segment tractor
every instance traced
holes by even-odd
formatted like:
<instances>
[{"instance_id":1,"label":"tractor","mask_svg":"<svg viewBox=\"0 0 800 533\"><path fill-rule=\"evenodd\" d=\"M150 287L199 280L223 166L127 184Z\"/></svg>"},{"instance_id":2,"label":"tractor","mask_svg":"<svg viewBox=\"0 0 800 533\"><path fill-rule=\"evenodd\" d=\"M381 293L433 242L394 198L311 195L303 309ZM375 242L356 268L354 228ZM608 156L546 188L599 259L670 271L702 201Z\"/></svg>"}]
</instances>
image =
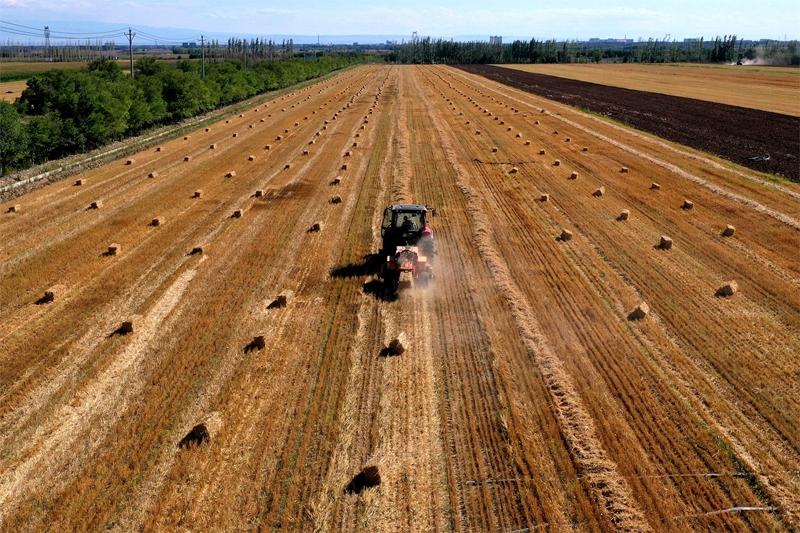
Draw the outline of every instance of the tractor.
<instances>
[{"instance_id":1,"label":"tractor","mask_svg":"<svg viewBox=\"0 0 800 533\"><path fill-rule=\"evenodd\" d=\"M412 287L416 284L425 285L433 277L432 264L434 249L433 231L427 224L428 207L417 204L396 204L386 208L381 228L382 244L381 257L386 259L382 262L380 274L388 293L396 295L401 287ZM431 216L435 216L435 210L430 209Z\"/></svg>"}]
</instances>

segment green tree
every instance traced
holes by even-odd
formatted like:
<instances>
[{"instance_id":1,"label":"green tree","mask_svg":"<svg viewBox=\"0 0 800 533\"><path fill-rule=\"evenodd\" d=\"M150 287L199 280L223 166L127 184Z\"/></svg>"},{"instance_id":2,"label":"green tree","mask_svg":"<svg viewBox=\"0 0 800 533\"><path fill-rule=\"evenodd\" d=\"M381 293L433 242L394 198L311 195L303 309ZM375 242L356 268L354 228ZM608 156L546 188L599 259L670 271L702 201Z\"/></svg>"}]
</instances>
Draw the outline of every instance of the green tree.
<instances>
[{"instance_id":1,"label":"green tree","mask_svg":"<svg viewBox=\"0 0 800 533\"><path fill-rule=\"evenodd\" d=\"M0 101L0 144L0 175L3 175L10 170L20 167L28 156L28 137L27 132L23 126L18 113L14 106L8 102Z\"/></svg>"}]
</instances>

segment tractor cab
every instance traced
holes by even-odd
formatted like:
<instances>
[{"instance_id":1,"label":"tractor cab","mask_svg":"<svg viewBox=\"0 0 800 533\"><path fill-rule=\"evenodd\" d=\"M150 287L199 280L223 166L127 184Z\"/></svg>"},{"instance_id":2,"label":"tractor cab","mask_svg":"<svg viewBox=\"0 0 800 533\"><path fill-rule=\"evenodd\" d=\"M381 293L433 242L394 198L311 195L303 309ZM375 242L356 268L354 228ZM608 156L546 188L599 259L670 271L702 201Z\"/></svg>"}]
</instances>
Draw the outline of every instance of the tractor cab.
<instances>
[{"instance_id":1,"label":"tractor cab","mask_svg":"<svg viewBox=\"0 0 800 533\"><path fill-rule=\"evenodd\" d=\"M381 231L381 235L383 239L383 252L392 254L398 246L416 246L421 239L429 237L432 239L432 232L427 225L428 208L424 205L414 204L395 204L385 209Z\"/></svg>"}]
</instances>

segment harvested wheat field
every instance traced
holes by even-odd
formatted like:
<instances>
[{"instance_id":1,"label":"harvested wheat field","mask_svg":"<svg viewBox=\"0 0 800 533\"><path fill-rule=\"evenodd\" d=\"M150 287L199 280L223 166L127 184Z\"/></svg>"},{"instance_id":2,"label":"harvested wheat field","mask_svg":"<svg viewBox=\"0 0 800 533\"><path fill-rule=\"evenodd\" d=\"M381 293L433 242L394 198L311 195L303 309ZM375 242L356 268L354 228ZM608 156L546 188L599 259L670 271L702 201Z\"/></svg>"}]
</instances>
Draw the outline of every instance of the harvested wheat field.
<instances>
[{"instance_id":1,"label":"harvested wheat field","mask_svg":"<svg viewBox=\"0 0 800 533\"><path fill-rule=\"evenodd\" d=\"M27 81L23 80L23 81L0 82L0 100L9 102L13 102L18 98L19 98L22 92L27 86Z\"/></svg>"},{"instance_id":2,"label":"harvested wheat field","mask_svg":"<svg viewBox=\"0 0 800 533\"><path fill-rule=\"evenodd\" d=\"M211 127L47 186L0 205L0 346L0 530L144 530L583 531L792 530L800 527L800 188L454 68L363 66L296 90ZM403 201L436 207L434 282L386 299L377 277L383 207Z\"/></svg>"},{"instance_id":3,"label":"harvested wheat field","mask_svg":"<svg viewBox=\"0 0 800 533\"><path fill-rule=\"evenodd\" d=\"M796 116L800 116L800 101L797 96L800 89L800 69L790 67L719 65L703 65L687 63L655 64L606 63L602 64L531 64L503 65L509 68L612 86L697 99Z\"/></svg>"}]
</instances>

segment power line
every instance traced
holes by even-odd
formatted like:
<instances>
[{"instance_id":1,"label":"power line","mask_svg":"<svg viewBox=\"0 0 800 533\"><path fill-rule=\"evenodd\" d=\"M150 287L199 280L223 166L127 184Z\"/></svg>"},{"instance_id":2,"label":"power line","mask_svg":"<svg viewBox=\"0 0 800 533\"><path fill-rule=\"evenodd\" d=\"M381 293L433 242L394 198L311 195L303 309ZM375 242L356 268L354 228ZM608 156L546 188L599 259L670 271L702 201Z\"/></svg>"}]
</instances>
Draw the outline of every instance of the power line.
<instances>
[{"instance_id":1,"label":"power line","mask_svg":"<svg viewBox=\"0 0 800 533\"><path fill-rule=\"evenodd\" d=\"M120 29L107 30L96 32L83 32L58 31L52 30L56 33L70 34L81 35L102 34L111 33L117 33L126 29L124 28L118 28ZM16 23L10 21L0 20L0 23L18 27L24 29L38 31L41 29L39 28L33 27L20 24Z\"/></svg>"}]
</instances>

